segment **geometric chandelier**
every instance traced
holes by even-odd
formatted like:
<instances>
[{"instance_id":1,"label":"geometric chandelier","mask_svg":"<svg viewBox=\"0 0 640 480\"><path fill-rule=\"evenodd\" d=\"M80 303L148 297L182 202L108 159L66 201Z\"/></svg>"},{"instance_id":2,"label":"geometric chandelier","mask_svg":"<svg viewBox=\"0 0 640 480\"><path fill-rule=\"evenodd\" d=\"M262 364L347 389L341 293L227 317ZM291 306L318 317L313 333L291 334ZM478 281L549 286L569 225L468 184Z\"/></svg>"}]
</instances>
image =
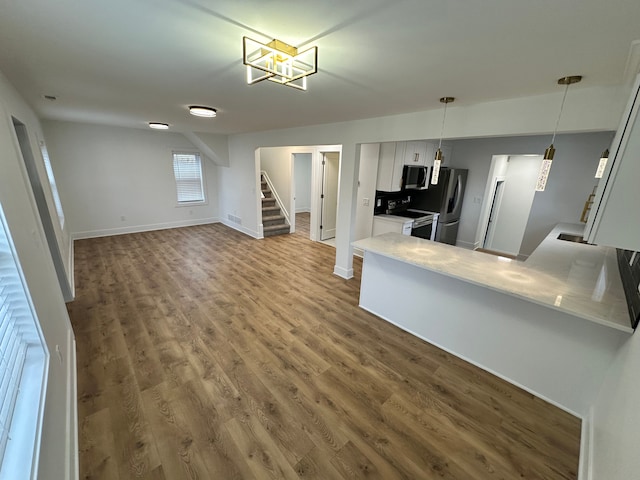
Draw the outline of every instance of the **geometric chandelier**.
<instances>
[{"instance_id":1,"label":"geometric chandelier","mask_svg":"<svg viewBox=\"0 0 640 480\"><path fill-rule=\"evenodd\" d=\"M317 47L312 47L300 53L297 48L275 39L267 44L263 44L247 37L243 37L243 62L247 67L247 84L254 84L264 80L270 81L302 90L307 90L306 77L317 72Z\"/></svg>"}]
</instances>

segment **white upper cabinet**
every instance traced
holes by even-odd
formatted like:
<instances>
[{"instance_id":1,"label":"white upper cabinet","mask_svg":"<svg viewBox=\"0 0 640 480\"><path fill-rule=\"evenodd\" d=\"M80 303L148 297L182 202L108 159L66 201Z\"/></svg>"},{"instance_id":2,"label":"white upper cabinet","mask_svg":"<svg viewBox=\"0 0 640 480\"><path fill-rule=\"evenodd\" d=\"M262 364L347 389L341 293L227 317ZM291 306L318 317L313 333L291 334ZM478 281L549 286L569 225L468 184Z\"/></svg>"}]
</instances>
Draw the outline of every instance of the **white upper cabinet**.
<instances>
[{"instance_id":1,"label":"white upper cabinet","mask_svg":"<svg viewBox=\"0 0 640 480\"><path fill-rule=\"evenodd\" d=\"M404 157L404 165L427 166L427 142L419 141L411 141L409 142L405 142Z\"/></svg>"},{"instance_id":2,"label":"white upper cabinet","mask_svg":"<svg viewBox=\"0 0 640 480\"><path fill-rule=\"evenodd\" d=\"M585 230L585 238L592 243L636 251L640 251L640 215L637 211L640 207L640 117L638 113L640 106L640 74L636 81L620 125L613 140L608 164L603 176L599 183Z\"/></svg>"},{"instance_id":3,"label":"white upper cabinet","mask_svg":"<svg viewBox=\"0 0 640 480\"><path fill-rule=\"evenodd\" d=\"M402 176L404 164L404 160L405 142L387 142L380 144L380 155L378 165L378 173L376 187L377 190L391 192L400 191L402 186Z\"/></svg>"}]
</instances>

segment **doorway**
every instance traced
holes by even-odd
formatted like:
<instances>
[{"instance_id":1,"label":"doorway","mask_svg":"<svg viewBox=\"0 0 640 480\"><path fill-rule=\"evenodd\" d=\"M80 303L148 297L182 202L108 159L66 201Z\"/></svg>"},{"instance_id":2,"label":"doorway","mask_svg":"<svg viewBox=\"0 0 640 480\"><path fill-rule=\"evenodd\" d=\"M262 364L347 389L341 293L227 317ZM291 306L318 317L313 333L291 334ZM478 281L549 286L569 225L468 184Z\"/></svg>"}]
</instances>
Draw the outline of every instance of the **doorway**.
<instances>
[{"instance_id":1,"label":"doorway","mask_svg":"<svg viewBox=\"0 0 640 480\"><path fill-rule=\"evenodd\" d=\"M482 247L488 250L494 250L492 245L495 233L496 221L497 213L499 212L504 190L505 177L496 177L495 182L494 194L492 199L487 228Z\"/></svg>"},{"instance_id":2,"label":"doorway","mask_svg":"<svg viewBox=\"0 0 640 480\"><path fill-rule=\"evenodd\" d=\"M338 152L324 152L321 163L322 167L322 185L320 199L321 199L320 220L320 239L324 241L335 238L336 230L338 189L339 178L340 156Z\"/></svg>"},{"instance_id":3,"label":"doorway","mask_svg":"<svg viewBox=\"0 0 640 480\"><path fill-rule=\"evenodd\" d=\"M294 183L293 194L295 226L295 230L291 230L299 233L307 238L311 237L310 229L311 221L312 187L313 153L294 153L293 157Z\"/></svg>"},{"instance_id":4,"label":"doorway","mask_svg":"<svg viewBox=\"0 0 640 480\"><path fill-rule=\"evenodd\" d=\"M480 248L517 257L520 251L535 194L535 186L542 158L540 155L498 155L493 157L487 182L486 192L481 225Z\"/></svg>"},{"instance_id":5,"label":"doorway","mask_svg":"<svg viewBox=\"0 0 640 480\"><path fill-rule=\"evenodd\" d=\"M56 236L55 229L53 221L46 198L43 186L37 170L36 162L31 147L26 126L22 122L12 117L13 124L31 188L35 200L38 215L42 223L48 247L51 253L58 281L65 301L71 301L73 297L69 283L66 274L63 260Z\"/></svg>"}]
</instances>

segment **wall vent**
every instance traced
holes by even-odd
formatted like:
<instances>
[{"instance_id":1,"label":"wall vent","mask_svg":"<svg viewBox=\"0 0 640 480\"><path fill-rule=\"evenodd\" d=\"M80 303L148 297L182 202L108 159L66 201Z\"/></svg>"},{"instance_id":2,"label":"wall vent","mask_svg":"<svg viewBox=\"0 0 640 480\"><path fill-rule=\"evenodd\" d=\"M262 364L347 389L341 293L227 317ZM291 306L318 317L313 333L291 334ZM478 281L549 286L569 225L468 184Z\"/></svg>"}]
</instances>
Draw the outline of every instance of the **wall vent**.
<instances>
[{"instance_id":1,"label":"wall vent","mask_svg":"<svg viewBox=\"0 0 640 480\"><path fill-rule=\"evenodd\" d=\"M237 224L241 224L242 223L241 218L236 216L232 214L228 214L228 219L232 222Z\"/></svg>"}]
</instances>

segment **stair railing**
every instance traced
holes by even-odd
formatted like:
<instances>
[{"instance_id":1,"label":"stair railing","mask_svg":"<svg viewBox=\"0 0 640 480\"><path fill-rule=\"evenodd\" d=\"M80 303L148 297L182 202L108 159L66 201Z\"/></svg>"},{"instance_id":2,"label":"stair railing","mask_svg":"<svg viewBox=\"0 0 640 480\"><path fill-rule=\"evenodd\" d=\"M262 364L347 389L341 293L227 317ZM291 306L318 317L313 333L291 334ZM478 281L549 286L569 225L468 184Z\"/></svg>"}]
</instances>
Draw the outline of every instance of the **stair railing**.
<instances>
[{"instance_id":1,"label":"stair railing","mask_svg":"<svg viewBox=\"0 0 640 480\"><path fill-rule=\"evenodd\" d=\"M289 213L285 207L271 181L265 170L261 170L261 174L264 178L277 204L285 218L286 224L291 225Z\"/></svg>"}]
</instances>

